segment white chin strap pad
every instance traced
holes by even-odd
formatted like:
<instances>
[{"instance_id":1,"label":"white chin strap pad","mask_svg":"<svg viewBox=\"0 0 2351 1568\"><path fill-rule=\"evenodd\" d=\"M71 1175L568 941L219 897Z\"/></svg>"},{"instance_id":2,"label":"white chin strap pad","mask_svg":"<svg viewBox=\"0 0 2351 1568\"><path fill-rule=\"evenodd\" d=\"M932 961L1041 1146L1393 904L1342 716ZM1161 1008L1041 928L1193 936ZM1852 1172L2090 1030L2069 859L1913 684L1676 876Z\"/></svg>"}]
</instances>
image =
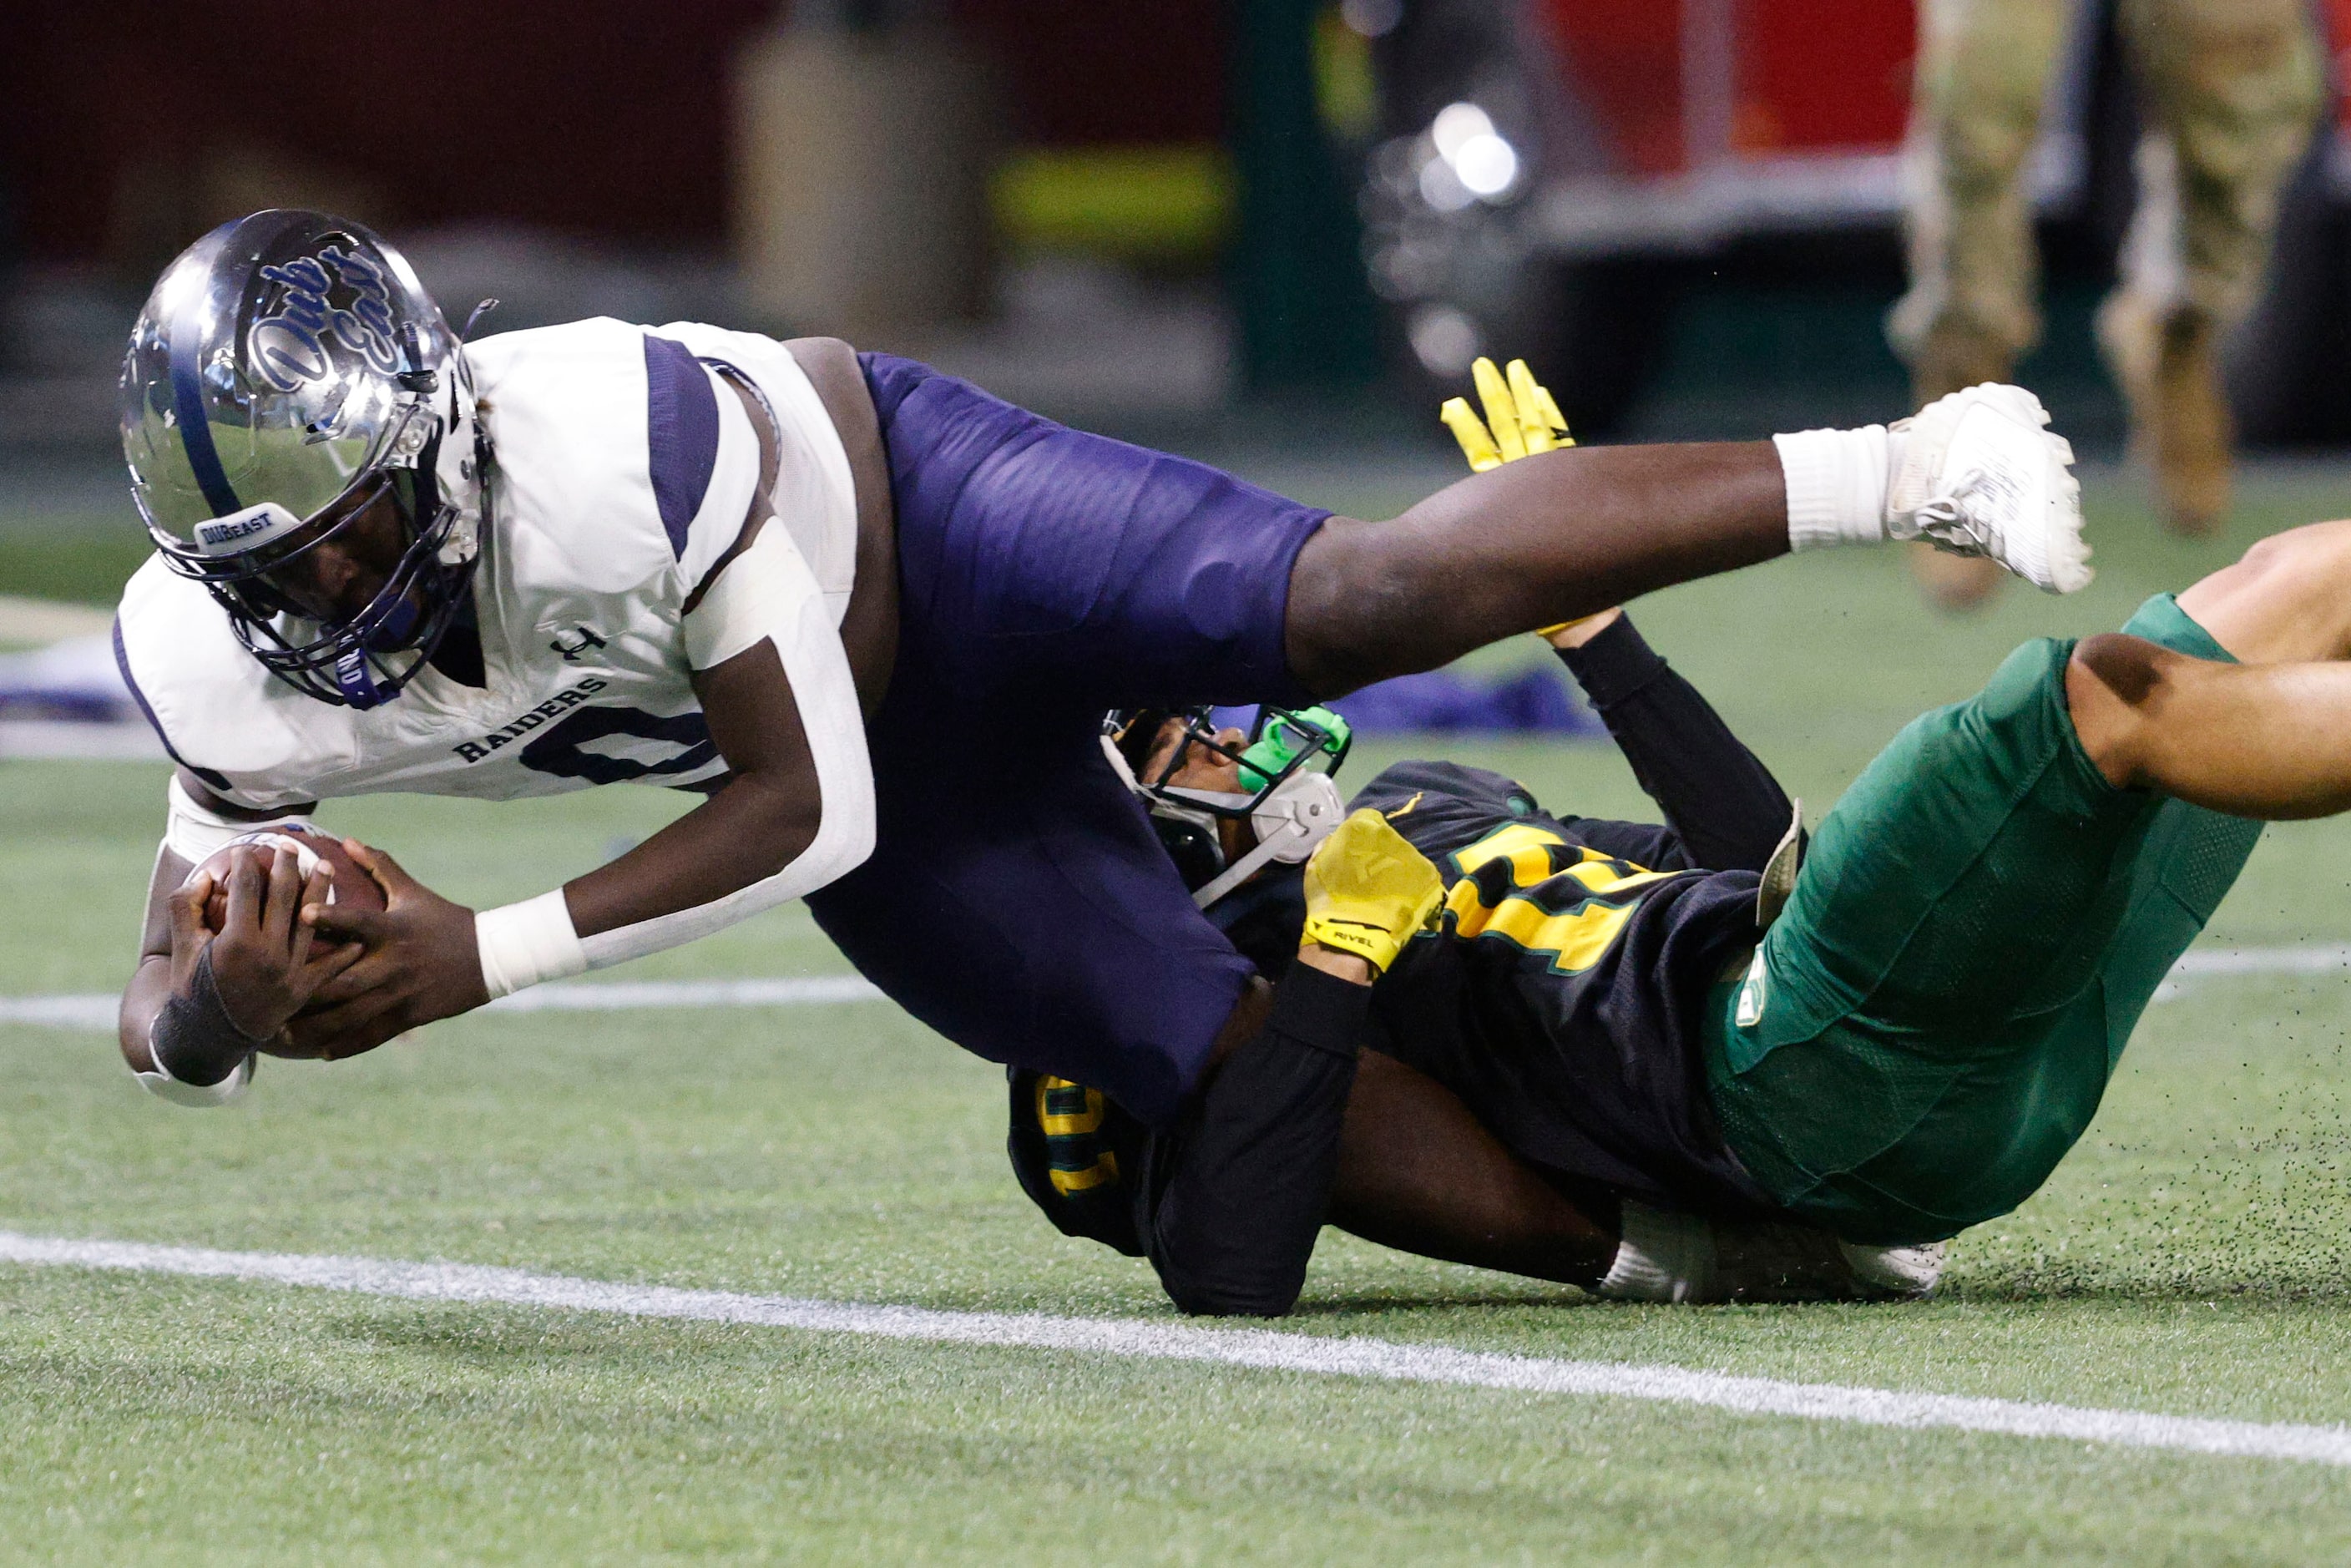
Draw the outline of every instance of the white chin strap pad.
<instances>
[{"instance_id":1,"label":"white chin strap pad","mask_svg":"<svg viewBox=\"0 0 2351 1568\"><path fill-rule=\"evenodd\" d=\"M1345 817L1344 803L1329 774L1300 771L1260 799L1250 818L1259 840L1258 846L1194 894L1196 905L1205 910L1268 864L1303 862Z\"/></svg>"}]
</instances>

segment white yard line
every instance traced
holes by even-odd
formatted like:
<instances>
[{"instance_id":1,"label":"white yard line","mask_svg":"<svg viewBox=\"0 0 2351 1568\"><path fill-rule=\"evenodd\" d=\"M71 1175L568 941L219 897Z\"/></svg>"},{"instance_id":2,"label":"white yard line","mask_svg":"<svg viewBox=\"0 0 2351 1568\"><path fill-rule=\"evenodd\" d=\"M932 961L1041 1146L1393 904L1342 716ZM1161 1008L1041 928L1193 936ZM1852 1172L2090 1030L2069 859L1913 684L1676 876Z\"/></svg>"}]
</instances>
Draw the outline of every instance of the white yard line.
<instances>
[{"instance_id":1,"label":"white yard line","mask_svg":"<svg viewBox=\"0 0 2351 1568\"><path fill-rule=\"evenodd\" d=\"M78 1030L110 1032L115 1030L120 997L103 994L63 994L57 995L0 998L0 1023L33 1024Z\"/></svg>"},{"instance_id":2,"label":"white yard line","mask_svg":"<svg viewBox=\"0 0 2351 1568\"><path fill-rule=\"evenodd\" d=\"M2261 947L2191 949L2178 961L2170 974L2174 979L2239 974L2322 973L2351 969L2351 946L2287 946Z\"/></svg>"},{"instance_id":3,"label":"white yard line","mask_svg":"<svg viewBox=\"0 0 2351 1568\"><path fill-rule=\"evenodd\" d=\"M882 994L871 983L856 976L736 980L550 984L522 991L487 1004L489 1009L512 1012L629 1010L711 1007L778 1007L861 1002L880 999ZM37 1024L79 1030L113 1032L120 998L110 994L85 993L0 998L0 1023Z\"/></svg>"},{"instance_id":4,"label":"white yard line","mask_svg":"<svg viewBox=\"0 0 2351 1568\"><path fill-rule=\"evenodd\" d=\"M114 617L109 610L86 604L0 593L0 640L21 643L47 643L70 638L103 635L110 630Z\"/></svg>"},{"instance_id":5,"label":"white yard line","mask_svg":"<svg viewBox=\"0 0 2351 1568\"><path fill-rule=\"evenodd\" d=\"M1660 1402L1765 1416L1917 1429L1939 1428L2182 1452L2351 1467L2351 1427L2214 1419L1740 1376L1660 1365L1545 1359L1384 1341L1138 1321L946 1311L610 1282L490 1267L329 1256L251 1252L37 1237L0 1231L0 1263L243 1280L378 1296L708 1322L912 1341L1032 1349L1363 1379Z\"/></svg>"},{"instance_id":6,"label":"white yard line","mask_svg":"<svg viewBox=\"0 0 2351 1568\"><path fill-rule=\"evenodd\" d=\"M2151 998L2152 1003L2169 1002L2186 994L2201 981L2220 976L2321 974L2351 970L2351 946L2297 946L2264 947L2194 949L2182 956Z\"/></svg>"},{"instance_id":7,"label":"white yard line","mask_svg":"<svg viewBox=\"0 0 2351 1568\"><path fill-rule=\"evenodd\" d=\"M0 719L0 758L43 758L166 761L167 756L150 726L134 716L125 721L103 722L56 719Z\"/></svg>"},{"instance_id":8,"label":"white yard line","mask_svg":"<svg viewBox=\"0 0 2351 1568\"><path fill-rule=\"evenodd\" d=\"M590 1011L732 1007L779 1007L880 1000L880 991L857 976L794 978L553 984L527 990L488 1004L492 1009L507 1011ZM2153 998L2157 1003L2175 999L2199 980L2227 976L2351 972L2351 945L2194 949L2180 959ZM38 1024L73 1030L110 1032L116 1027L117 997L108 994L88 993L0 997L0 1023Z\"/></svg>"},{"instance_id":9,"label":"white yard line","mask_svg":"<svg viewBox=\"0 0 2351 1568\"><path fill-rule=\"evenodd\" d=\"M803 980L627 980L623 983L544 985L489 1003L505 1013L601 1013L704 1006L808 1006L818 1001L880 1001L883 993L857 976L820 976ZM2200 947L2172 967L2172 975L2156 991L2156 1002L2176 999L2193 983L2220 976L2306 976L2351 970L2351 947ZM59 1030L114 1030L116 997L84 992L58 997L0 997L0 1022L43 1022Z\"/></svg>"},{"instance_id":10,"label":"white yard line","mask_svg":"<svg viewBox=\"0 0 2351 1568\"><path fill-rule=\"evenodd\" d=\"M689 1007L775 1007L878 1000L883 995L872 983L857 976L705 981L634 982L545 985L516 993L488 1004L491 1008L514 1011L629 1010Z\"/></svg>"}]
</instances>

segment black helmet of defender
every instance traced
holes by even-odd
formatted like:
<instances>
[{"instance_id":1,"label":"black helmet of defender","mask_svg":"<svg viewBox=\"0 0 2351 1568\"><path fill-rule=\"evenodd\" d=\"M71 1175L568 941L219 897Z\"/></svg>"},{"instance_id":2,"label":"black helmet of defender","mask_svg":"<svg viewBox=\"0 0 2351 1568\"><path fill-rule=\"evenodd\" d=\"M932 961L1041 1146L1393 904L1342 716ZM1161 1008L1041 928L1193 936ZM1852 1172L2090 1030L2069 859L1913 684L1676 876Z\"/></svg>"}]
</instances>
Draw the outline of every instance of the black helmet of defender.
<instances>
[{"instance_id":1,"label":"black helmet of defender","mask_svg":"<svg viewBox=\"0 0 2351 1568\"><path fill-rule=\"evenodd\" d=\"M186 250L163 272L134 329L121 380L122 438L135 500L155 546L172 570L203 582L227 614L241 643L275 675L318 700L365 709L390 700L413 677L462 611L479 549L487 462L463 348L402 256L363 226L305 210L268 210L218 227ZM331 538L387 494L396 503L407 533L399 564L369 604L340 624L307 620L266 577Z\"/></svg>"},{"instance_id":2,"label":"black helmet of defender","mask_svg":"<svg viewBox=\"0 0 2351 1568\"><path fill-rule=\"evenodd\" d=\"M1221 741L1211 706L1112 709L1102 721L1101 746L1113 770L1143 802L1156 835L1202 909L1234 891L1270 862L1301 863L1346 814L1332 777L1352 746L1351 729L1342 716L1320 706L1296 710L1269 706L1259 707L1242 747ZM1226 793L1175 785L1195 747L1233 765L1242 790ZM1256 846L1228 865L1217 821L1247 822L1257 839ZM1147 777L1144 774L1162 727L1172 718L1182 725L1179 741Z\"/></svg>"}]
</instances>

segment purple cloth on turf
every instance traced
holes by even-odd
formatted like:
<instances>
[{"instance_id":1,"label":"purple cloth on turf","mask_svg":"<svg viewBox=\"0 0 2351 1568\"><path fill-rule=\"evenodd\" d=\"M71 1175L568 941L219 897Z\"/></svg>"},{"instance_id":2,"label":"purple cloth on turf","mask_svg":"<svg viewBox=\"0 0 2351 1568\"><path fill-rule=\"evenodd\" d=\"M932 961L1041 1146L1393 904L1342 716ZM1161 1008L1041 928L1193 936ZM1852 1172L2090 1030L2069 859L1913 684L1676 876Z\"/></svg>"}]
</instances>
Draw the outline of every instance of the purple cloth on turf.
<instances>
[{"instance_id":1,"label":"purple cloth on turf","mask_svg":"<svg viewBox=\"0 0 2351 1568\"><path fill-rule=\"evenodd\" d=\"M1374 684L1327 704L1347 719L1355 733L1363 735L1403 733L1507 734L1601 737L1607 733L1602 721L1554 669L1545 664L1499 679L1477 679L1444 670L1404 676ZM1245 707L1219 708L1217 723L1247 729L1255 710Z\"/></svg>"}]
</instances>

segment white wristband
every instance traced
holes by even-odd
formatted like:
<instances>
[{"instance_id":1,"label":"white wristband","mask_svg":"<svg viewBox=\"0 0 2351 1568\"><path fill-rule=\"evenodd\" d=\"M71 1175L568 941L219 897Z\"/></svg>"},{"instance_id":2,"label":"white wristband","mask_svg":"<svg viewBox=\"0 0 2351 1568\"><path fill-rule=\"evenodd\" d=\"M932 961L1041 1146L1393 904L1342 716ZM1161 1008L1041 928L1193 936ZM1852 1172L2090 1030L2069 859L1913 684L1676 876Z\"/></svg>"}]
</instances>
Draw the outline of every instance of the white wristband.
<instances>
[{"instance_id":1,"label":"white wristband","mask_svg":"<svg viewBox=\"0 0 2351 1568\"><path fill-rule=\"evenodd\" d=\"M1792 550L1883 541L1886 537L1886 506L1893 455L1887 428L1874 424L1853 430L1813 430L1773 436L1783 471L1790 542Z\"/></svg>"},{"instance_id":2,"label":"white wristband","mask_svg":"<svg viewBox=\"0 0 2351 1568\"><path fill-rule=\"evenodd\" d=\"M476 914L476 936L482 974L490 997L494 999L544 981L582 974L588 967L587 957L571 919L561 888L528 900Z\"/></svg>"}]
</instances>

